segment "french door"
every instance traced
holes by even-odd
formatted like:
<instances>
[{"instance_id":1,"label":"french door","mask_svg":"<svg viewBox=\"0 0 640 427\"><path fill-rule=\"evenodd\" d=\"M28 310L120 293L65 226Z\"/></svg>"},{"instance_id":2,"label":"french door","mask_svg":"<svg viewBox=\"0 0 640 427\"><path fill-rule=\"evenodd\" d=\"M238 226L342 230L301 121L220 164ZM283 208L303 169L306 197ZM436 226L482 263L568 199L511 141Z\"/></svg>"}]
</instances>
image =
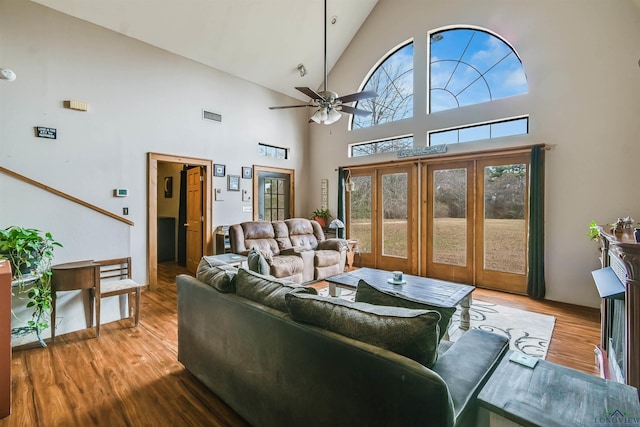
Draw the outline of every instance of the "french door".
<instances>
[{"instance_id":1,"label":"french door","mask_svg":"<svg viewBox=\"0 0 640 427\"><path fill-rule=\"evenodd\" d=\"M477 161L476 222L476 283L484 287L519 293L526 293L527 284L528 236L528 185L529 161L528 156L513 156L494 159L486 159Z\"/></svg>"},{"instance_id":2,"label":"french door","mask_svg":"<svg viewBox=\"0 0 640 427\"><path fill-rule=\"evenodd\" d=\"M473 283L474 263L474 202L474 162L467 161L432 165L422 165L422 209L423 249L424 253L422 270L430 272L428 276L463 283Z\"/></svg>"},{"instance_id":3,"label":"french door","mask_svg":"<svg viewBox=\"0 0 640 427\"><path fill-rule=\"evenodd\" d=\"M347 185L347 230L349 238L358 240L362 266L391 270L401 270L408 273L517 293L526 293L528 234L528 178L529 152L510 155L490 155L468 158L430 159L414 164L354 168L349 171L349 180L353 185Z\"/></svg>"},{"instance_id":4,"label":"french door","mask_svg":"<svg viewBox=\"0 0 640 427\"><path fill-rule=\"evenodd\" d=\"M411 164L361 170L351 173L350 180L353 184L347 196L347 220L349 237L358 241L362 265L387 270L398 270L411 274L417 274L417 207L417 167Z\"/></svg>"}]
</instances>

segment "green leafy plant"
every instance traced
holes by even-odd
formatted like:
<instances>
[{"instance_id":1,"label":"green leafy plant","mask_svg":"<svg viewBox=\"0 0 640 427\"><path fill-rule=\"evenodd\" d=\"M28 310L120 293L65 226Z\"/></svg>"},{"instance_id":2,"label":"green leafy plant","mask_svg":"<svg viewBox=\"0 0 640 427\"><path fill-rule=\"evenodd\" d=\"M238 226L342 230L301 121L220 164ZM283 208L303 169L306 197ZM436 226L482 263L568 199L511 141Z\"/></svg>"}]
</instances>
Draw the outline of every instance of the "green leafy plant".
<instances>
[{"instance_id":1,"label":"green leafy plant","mask_svg":"<svg viewBox=\"0 0 640 427\"><path fill-rule=\"evenodd\" d=\"M55 247L63 247L48 231L44 233L36 229L13 226L0 231L0 257L8 260L11 264L13 279L19 282L18 295L26 295L29 300L26 307L33 308L32 320L28 321L26 327L13 329L12 334L23 335L34 331L41 345L46 346L40 334L43 329L49 327L48 314L52 309L51 272L51 264Z\"/></svg>"},{"instance_id":2,"label":"green leafy plant","mask_svg":"<svg viewBox=\"0 0 640 427\"><path fill-rule=\"evenodd\" d=\"M595 221L591 221L589 224L589 230L587 234L588 237L592 240L597 241L599 238L599 234L600 236L598 225Z\"/></svg>"},{"instance_id":3,"label":"green leafy plant","mask_svg":"<svg viewBox=\"0 0 640 427\"><path fill-rule=\"evenodd\" d=\"M315 218L317 217L326 219L330 218L330 214L328 209L317 209L312 212L312 217Z\"/></svg>"},{"instance_id":4,"label":"green leafy plant","mask_svg":"<svg viewBox=\"0 0 640 427\"><path fill-rule=\"evenodd\" d=\"M322 227L325 227L327 222L330 218L331 216L328 209L316 209L311 214L312 218L316 220Z\"/></svg>"}]
</instances>

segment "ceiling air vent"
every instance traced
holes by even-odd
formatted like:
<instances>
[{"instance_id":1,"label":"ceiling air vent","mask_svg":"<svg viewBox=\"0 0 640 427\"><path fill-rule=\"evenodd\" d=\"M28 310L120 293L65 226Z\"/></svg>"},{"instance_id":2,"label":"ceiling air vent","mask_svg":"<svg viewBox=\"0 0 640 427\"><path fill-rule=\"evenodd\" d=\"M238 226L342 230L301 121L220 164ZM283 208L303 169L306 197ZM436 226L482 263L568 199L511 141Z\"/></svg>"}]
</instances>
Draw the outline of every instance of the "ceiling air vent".
<instances>
[{"instance_id":1,"label":"ceiling air vent","mask_svg":"<svg viewBox=\"0 0 640 427\"><path fill-rule=\"evenodd\" d=\"M207 120L219 123L223 122L222 121L222 115L218 113L211 112L206 110L202 110L202 116L203 120Z\"/></svg>"}]
</instances>

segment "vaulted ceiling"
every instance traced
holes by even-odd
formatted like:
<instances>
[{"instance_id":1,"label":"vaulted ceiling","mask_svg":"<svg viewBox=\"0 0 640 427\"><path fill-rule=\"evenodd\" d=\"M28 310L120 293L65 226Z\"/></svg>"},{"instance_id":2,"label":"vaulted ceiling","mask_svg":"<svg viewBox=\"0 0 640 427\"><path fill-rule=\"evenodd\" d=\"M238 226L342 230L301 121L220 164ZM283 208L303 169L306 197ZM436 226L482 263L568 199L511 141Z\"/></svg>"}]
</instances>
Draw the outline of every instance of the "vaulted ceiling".
<instances>
[{"instance_id":1,"label":"vaulted ceiling","mask_svg":"<svg viewBox=\"0 0 640 427\"><path fill-rule=\"evenodd\" d=\"M321 87L323 80L324 0L79 0L78 0L31 0L48 7L120 33L293 97L306 101L307 97L295 90L293 86ZM378 0L328 0L327 58L329 71L339 58L376 4ZM301 78L297 65L304 64L308 74Z\"/></svg>"}]
</instances>

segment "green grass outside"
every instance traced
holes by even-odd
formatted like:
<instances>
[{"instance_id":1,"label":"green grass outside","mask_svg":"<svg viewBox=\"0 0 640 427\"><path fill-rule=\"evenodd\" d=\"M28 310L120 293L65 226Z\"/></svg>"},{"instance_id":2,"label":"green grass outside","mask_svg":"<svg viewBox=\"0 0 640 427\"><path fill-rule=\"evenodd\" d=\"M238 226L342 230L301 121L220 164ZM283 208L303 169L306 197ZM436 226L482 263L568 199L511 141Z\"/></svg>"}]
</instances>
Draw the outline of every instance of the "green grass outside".
<instances>
[{"instance_id":1,"label":"green grass outside","mask_svg":"<svg viewBox=\"0 0 640 427\"><path fill-rule=\"evenodd\" d=\"M526 266L526 224L524 220L503 220L485 220L485 268L490 270L524 274ZM434 221L434 262L456 265L465 265L466 259L466 219L441 218ZM386 255L406 257L407 227L407 222L400 220L389 220L384 222L385 238L386 236L384 251ZM350 225L351 234L350 238L359 240L358 246L363 253L371 253L371 222L359 221L352 221Z\"/></svg>"}]
</instances>

